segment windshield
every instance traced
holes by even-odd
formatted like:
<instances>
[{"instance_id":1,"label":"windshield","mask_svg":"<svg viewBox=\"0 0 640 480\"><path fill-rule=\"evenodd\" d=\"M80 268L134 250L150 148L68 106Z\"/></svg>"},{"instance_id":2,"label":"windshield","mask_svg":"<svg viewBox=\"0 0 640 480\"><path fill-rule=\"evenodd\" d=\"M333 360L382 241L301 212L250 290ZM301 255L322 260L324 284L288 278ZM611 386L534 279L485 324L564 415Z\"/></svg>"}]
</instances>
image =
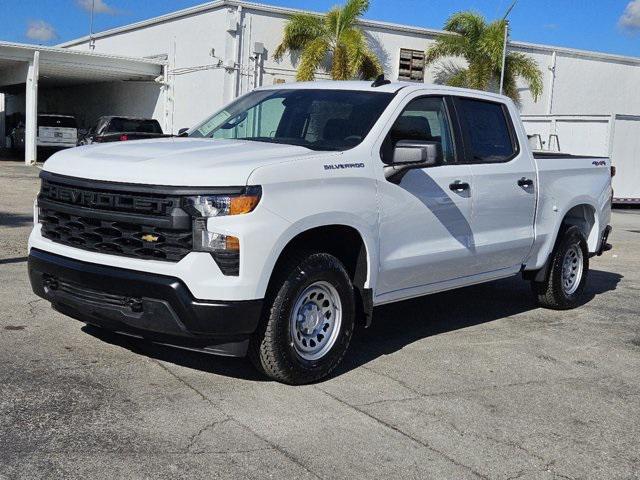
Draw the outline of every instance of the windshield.
<instances>
[{"instance_id":1,"label":"windshield","mask_svg":"<svg viewBox=\"0 0 640 480\"><path fill-rule=\"evenodd\" d=\"M344 150L354 147L362 141L391 100L393 93L378 92L308 89L259 90L245 95L229 105L188 133L192 137L205 137L217 139L239 139L304 146L316 150Z\"/></svg>"}]
</instances>

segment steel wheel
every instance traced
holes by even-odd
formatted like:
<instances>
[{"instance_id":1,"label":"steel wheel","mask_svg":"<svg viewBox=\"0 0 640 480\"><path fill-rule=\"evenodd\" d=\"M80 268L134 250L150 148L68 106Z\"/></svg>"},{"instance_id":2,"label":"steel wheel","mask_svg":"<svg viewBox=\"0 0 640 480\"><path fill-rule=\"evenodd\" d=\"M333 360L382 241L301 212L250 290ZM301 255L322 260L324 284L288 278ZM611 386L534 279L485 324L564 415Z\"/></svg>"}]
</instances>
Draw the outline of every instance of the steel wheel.
<instances>
[{"instance_id":1,"label":"steel wheel","mask_svg":"<svg viewBox=\"0 0 640 480\"><path fill-rule=\"evenodd\" d=\"M566 252L563 260L562 269L562 287L566 295L572 295L577 290L582 278L583 268L583 254L582 250L578 244L573 244Z\"/></svg>"},{"instance_id":2,"label":"steel wheel","mask_svg":"<svg viewBox=\"0 0 640 480\"><path fill-rule=\"evenodd\" d=\"M342 307L340 297L335 287L326 281L316 281L303 290L297 298L291 311L290 322L290 328L293 345L299 356L308 361L314 361L320 359L330 351L339 335L342 321Z\"/></svg>"}]
</instances>

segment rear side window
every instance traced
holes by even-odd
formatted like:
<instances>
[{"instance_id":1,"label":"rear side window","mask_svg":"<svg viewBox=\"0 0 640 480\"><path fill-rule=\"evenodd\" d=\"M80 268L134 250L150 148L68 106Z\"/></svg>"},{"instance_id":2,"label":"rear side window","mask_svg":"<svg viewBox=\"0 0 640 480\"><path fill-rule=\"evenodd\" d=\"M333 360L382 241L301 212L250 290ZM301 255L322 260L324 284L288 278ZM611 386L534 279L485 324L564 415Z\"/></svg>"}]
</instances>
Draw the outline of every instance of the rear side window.
<instances>
[{"instance_id":1,"label":"rear side window","mask_svg":"<svg viewBox=\"0 0 640 480\"><path fill-rule=\"evenodd\" d=\"M506 111L502 104L465 98L459 98L457 102L457 108L468 147L470 159L473 163L492 163L508 161L517 153L518 149Z\"/></svg>"}]
</instances>

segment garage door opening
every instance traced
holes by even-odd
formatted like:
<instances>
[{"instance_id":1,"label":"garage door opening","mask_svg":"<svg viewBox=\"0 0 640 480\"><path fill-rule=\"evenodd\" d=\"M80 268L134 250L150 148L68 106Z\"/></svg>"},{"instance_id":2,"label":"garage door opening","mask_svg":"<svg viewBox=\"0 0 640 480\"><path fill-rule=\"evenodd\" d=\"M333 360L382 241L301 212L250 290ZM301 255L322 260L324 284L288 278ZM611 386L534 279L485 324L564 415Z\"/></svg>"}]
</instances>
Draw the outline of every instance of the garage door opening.
<instances>
[{"instance_id":1,"label":"garage door opening","mask_svg":"<svg viewBox=\"0 0 640 480\"><path fill-rule=\"evenodd\" d=\"M165 129L170 129L166 122L165 62L161 59L143 59L75 51L52 47L44 47L0 42L0 93L4 95L4 107L0 113L0 141L5 145L24 149L24 159L27 166L36 163L39 146L56 145L71 143L73 134L71 125L75 123L76 137L94 125L98 118L105 115L135 116L158 119ZM38 128L39 117L42 124L43 129ZM58 128L50 127L57 123Z\"/></svg>"}]
</instances>

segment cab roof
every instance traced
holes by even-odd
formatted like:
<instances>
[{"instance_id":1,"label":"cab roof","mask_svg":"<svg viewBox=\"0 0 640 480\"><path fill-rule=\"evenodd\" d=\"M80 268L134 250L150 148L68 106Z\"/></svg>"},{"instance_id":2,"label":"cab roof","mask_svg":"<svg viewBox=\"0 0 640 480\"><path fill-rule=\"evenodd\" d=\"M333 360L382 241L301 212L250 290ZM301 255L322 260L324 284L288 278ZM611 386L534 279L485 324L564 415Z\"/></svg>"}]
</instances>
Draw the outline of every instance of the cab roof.
<instances>
[{"instance_id":1,"label":"cab roof","mask_svg":"<svg viewBox=\"0 0 640 480\"><path fill-rule=\"evenodd\" d=\"M359 91L382 92L395 93L401 90L426 90L442 94L463 94L466 96L474 96L488 98L493 98L502 102L508 102L509 98L505 96L490 92L461 88L435 84L397 81L377 86L372 86L372 81L344 81L323 80L319 81L297 82L291 83L277 84L261 87L255 90L273 90L306 89L343 90Z\"/></svg>"}]
</instances>

